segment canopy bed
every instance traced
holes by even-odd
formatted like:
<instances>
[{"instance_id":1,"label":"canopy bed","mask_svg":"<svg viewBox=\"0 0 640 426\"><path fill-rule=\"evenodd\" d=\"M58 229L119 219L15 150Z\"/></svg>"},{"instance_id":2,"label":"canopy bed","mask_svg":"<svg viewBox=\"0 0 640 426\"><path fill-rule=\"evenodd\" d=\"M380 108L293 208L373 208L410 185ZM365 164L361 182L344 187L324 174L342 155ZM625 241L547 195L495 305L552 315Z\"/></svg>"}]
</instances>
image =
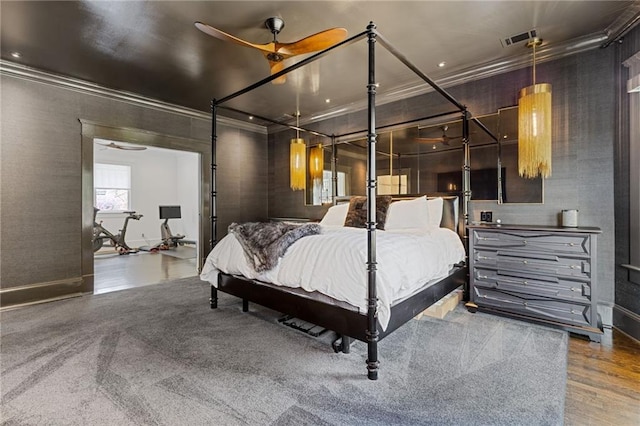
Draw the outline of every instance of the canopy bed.
<instances>
[{"instance_id":1,"label":"canopy bed","mask_svg":"<svg viewBox=\"0 0 640 426\"><path fill-rule=\"evenodd\" d=\"M217 308L217 290L242 298L244 311L248 310L248 303L253 302L326 328L342 336L341 350L348 353L350 338L366 342L368 379L377 380L379 365L377 343L383 338L422 311L462 285L467 293L468 271L465 261L465 225L468 220L468 203L470 199L469 134L469 121L473 120L485 132L498 141L481 122L475 120L464 106L413 65L378 32L374 24L370 23L365 31L328 48L222 99L212 101L211 230L211 251L201 277L211 283L211 308ZM360 201L364 210L363 229L325 226L317 235L305 236L290 246L277 267L269 271L257 272L245 264L246 258L234 232L230 232L217 247L216 182L216 152L217 144L216 119L219 109L250 115L243 111L223 105L229 101L273 81L344 46L364 39L368 42L367 115L367 155L366 196ZM425 118L441 117L454 114L462 118L464 153L462 190L460 194L440 197L413 196L390 204L388 221L393 221L391 210L396 211L394 220L402 228L403 219L399 217L400 206L420 205L420 215L412 211L408 215L419 222L429 216L432 227L425 227L417 232L406 229L378 231L376 213L381 201L376 192L376 131L382 127L376 127L376 45L381 46L445 99L455 109ZM281 122L272 118L259 117L269 122L330 138L334 152L336 140L349 135L330 135ZM312 263L328 262L326 257L331 255L349 259L344 267L325 266L322 270L314 269ZM431 272L419 271L414 274L410 262ZM320 224L331 221L328 217L338 205L333 206ZM322 240L333 240L333 245L321 246ZM422 245L433 246L430 252L422 252ZM440 263L430 264L430 258L440 258ZM403 245L413 249L405 252L399 250ZM285 264L295 265L292 270L285 270ZM345 247L346 251L337 250L339 246ZM325 270L333 273L326 278ZM356 277L350 282L348 275ZM343 281L351 284L339 286Z\"/></svg>"}]
</instances>

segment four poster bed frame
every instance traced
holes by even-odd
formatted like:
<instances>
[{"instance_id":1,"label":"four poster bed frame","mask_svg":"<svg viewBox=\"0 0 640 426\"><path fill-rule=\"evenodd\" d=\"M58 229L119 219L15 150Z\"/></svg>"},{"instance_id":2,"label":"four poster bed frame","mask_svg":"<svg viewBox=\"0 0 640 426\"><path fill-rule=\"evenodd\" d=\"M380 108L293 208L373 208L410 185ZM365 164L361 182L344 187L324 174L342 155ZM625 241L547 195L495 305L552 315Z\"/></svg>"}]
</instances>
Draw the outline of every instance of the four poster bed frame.
<instances>
[{"instance_id":1,"label":"four poster bed frame","mask_svg":"<svg viewBox=\"0 0 640 426\"><path fill-rule=\"evenodd\" d=\"M455 223L467 247L464 226L468 221L468 203L471 197L469 155L469 121L473 120L488 134L498 141L483 124L472 118L466 107L441 88L412 64L377 31L374 23L370 22L365 31L280 71L252 85L219 100L212 100L211 228L210 248L214 247L217 242L216 169L216 152L217 144L216 121L218 109L222 108L238 113L249 115L294 129L332 138L332 167L335 193L336 180L335 167L335 139L346 135L328 135L223 106L228 101L269 83L273 80L326 55L333 50L366 38L368 42L368 79L367 88L368 104L367 143L368 147L367 158L367 265L368 291L366 315L338 304L301 296L284 288L273 286L220 272L218 276L218 288L211 284L210 308L217 308L217 290L242 298L243 311L247 311L249 301L334 331L342 337L342 343L336 348L348 353L350 339L364 341L368 347L366 364L369 379L374 380L378 378L379 361L377 344L381 339L460 286L465 288L465 299L468 298L468 267L463 264L454 266L447 277L425 287L413 295L392 305L390 322L385 330L379 330L377 310L376 263L376 189L377 185L375 156L376 152L376 129L375 99L376 93L375 64L376 45L380 44L455 107L454 111L397 124L403 124L456 113L461 115L463 123L463 141L464 155L461 212L462 225ZM459 202L456 195L453 202Z\"/></svg>"}]
</instances>

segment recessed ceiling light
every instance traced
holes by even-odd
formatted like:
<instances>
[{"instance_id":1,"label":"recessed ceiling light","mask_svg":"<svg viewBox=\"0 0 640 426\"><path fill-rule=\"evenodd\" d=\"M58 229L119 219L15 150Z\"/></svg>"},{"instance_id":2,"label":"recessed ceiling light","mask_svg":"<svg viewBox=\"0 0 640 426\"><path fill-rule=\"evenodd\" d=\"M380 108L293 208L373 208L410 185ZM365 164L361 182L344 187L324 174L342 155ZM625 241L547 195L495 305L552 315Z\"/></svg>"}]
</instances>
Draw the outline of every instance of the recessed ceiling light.
<instances>
[{"instance_id":1,"label":"recessed ceiling light","mask_svg":"<svg viewBox=\"0 0 640 426\"><path fill-rule=\"evenodd\" d=\"M249 120L253 120L255 118L253 116L249 116Z\"/></svg>"},{"instance_id":2,"label":"recessed ceiling light","mask_svg":"<svg viewBox=\"0 0 640 426\"><path fill-rule=\"evenodd\" d=\"M17 58L16 59L21 57L23 55L20 52L14 51L10 53L13 58Z\"/></svg>"},{"instance_id":3,"label":"recessed ceiling light","mask_svg":"<svg viewBox=\"0 0 640 426\"><path fill-rule=\"evenodd\" d=\"M438 67L442 68L446 66L446 62L442 61L443 62L438 63Z\"/></svg>"},{"instance_id":4,"label":"recessed ceiling light","mask_svg":"<svg viewBox=\"0 0 640 426\"><path fill-rule=\"evenodd\" d=\"M330 103L332 101L328 98L326 99L325 100L326 103Z\"/></svg>"}]
</instances>

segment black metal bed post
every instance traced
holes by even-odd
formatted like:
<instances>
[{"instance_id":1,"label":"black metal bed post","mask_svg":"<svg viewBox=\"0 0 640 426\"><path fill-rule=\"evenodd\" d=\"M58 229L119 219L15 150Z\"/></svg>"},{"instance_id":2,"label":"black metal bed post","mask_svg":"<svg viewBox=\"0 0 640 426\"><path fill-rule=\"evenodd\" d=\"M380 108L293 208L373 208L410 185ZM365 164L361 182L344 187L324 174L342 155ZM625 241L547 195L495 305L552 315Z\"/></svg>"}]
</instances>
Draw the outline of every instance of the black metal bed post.
<instances>
[{"instance_id":1,"label":"black metal bed post","mask_svg":"<svg viewBox=\"0 0 640 426\"><path fill-rule=\"evenodd\" d=\"M210 200L210 214L211 228L210 233L210 250L212 250L217 243L217 193L216 178L217 162L216 158L217 148L217 104L214 98L211 103L212 123L211 150L211 159L210 182L211 187ZM212 310L217 308L218 299L217 294L217 289L212 283L211 288L210 306Z\"/></svg>"},{"instance_id":2,"label":"black metal bed post","mask_svg":"<svg viewBox=\"0 0 640 426\"><path fill-rule=\"evenodd\" d=\"M375 97L376 93L375 68L375 45L376 39L375 24L371 22L367 27L368 35L368 82L367 86L368 96L368 145L367 168L367 230L368 242L367 246L368 252L367 266L368 274L368 327L366 333L368 352L367 364L368 376L369 380L377 380L379 364L377 346L379 335L377 328L377 310L376 251L376 236L375 232L377 223L376 212L376 151L375 147L376 143Z\"/></svg>"},{"instance_id":3,"label":"black metal bed post","mask_svg":"<svg viewBox=\"0 0 640 426\"><path fill-rule=\"evenodd\" d=\"M332 204L335 205L336 203L336 197L338 196L337 161L337 152L336 139L335 135L331 135L331 161L332 183Z\"/></svg>"},{"instance_id":4,"label":"black metal bed post","mask_svg":"<svg viewBox=\"0 0 640 426\"><path fill-rule=\"evenodd\" d=\"M464 243L466 253L469 253L468 246L468 238L466 226L469 224L469 203L471 198L470 179L470 152L469 129L469 113L465 106L463 111L462 122L462 140L464 155L462 177L463 194L462 213L464 224ZM469 288L469 280L466 280L463 293L463 298L466 302L470 299Z\"/></svg>"},{"instance_id":5,"label":"black metal bed post","mask_svg":"<svg viewBox=\"0 0 640 426\"><path fill-rule=\"evenodd\" d=\"M503 204L503 199L502 184L503 179L502 170L502 145L500 139L497 142L498 153L497 158L498 180L497 178L498 186L498 197L497 195L498 200L498 204Z\"/></svg>"}]
</instances>

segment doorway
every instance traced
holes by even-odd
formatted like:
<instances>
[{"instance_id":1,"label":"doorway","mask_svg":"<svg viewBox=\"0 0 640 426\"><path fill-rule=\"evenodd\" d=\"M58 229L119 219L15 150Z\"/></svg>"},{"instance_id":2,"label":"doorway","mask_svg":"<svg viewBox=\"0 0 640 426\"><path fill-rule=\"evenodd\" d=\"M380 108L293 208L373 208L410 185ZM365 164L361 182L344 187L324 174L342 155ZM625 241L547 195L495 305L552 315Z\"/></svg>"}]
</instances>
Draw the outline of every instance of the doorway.
<instances>
[{"instance_id":1,"label":"doorway","mask_svg":"<svg viewBox=\"0 0 640 426\"><path fill-rule=\"evenodd\" d=\"M197 266L199 195L199 187L201 179L200 154L192 152L131 144L125 142L94 138L94 205L96 209L96 222L100 225L98 238L94 239L94 294L153 284L160 282L192 276L198 273Z\"/></svg>"},{"instance_id":2,"label":"doorway","mask_svg":"<svg viewBox=\"0 0 640 426\"><path fill-rule=\"evenodd\" d=\"M181 277L197 275L208 252L211 226L209 210L210 174L203 171L209 169L211 162L211 146L209 141L183 138L136 129L109 126L81 119L82 129L82 209L83 213L82 250L83 293L102 292L156 283ZM156 246L161 240L161 223L159 209L161 205L181 206L181 219L173 218L168 222L174 235L183 234L190 244L180 244L173 252L174 256L148 252L141 255L117 255L108 242L103 245L112 250L106 262L94 265L93 234L95 194L94 189L94 156L99 164L115 164L129 167L131 182L128 204L119 206L118 210L95 216L108 229L117 232L123 228L126 215L121 208L128 206L144 216L138 220L129 220L125 237L128 246L135 248L143 246L150 248ZM138 147L138 151L109 147L111 145ZM107 271L106 275L102 272L103 263ZM120 258L130 260L119 263ZM103 283L96 282L96 278L101 279ZM123 278L116 278L120 272Z\"/></svg>"}]
</instances>

